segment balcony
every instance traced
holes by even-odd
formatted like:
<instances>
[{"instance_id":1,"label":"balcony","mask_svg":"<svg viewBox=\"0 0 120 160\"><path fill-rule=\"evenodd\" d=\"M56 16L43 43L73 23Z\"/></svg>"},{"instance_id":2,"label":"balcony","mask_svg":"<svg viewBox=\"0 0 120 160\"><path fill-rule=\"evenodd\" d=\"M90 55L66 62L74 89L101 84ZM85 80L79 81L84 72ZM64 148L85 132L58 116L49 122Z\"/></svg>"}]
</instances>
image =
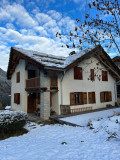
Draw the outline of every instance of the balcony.
<instances>
[{"instance_id":1,"label":"balcony","mask_svg":"<svg viewBox=\"0 0 120 160\"><path fill-rule=\"evenodd\" d=\"M36 78L27 79L26 82L26 90L33 90L40 89L40 77L34 77Z\"/></svg>"}]
</instances>

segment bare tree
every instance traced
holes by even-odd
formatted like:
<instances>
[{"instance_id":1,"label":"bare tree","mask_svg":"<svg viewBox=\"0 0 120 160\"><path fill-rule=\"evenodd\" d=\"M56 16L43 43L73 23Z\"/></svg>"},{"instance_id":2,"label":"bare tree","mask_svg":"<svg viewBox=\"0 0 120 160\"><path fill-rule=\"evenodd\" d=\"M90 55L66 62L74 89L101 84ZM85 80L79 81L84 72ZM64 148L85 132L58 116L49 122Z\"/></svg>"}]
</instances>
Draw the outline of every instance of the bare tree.
<instances>
[{"instance_id":1,"label":"bare tree","mask_svg":"<svg viewBox=\"0 0 120 160\"><path fill-rule=\"evenodd\" d=\"M80 19L76 19L76 25L74 33L70 32L69 35L56 32L58 33L55 35L60 37L61 38L63 36L68 36L70 41L66 46L68 48L78 48L81 50L82 50L89 47L88 46L92 47L90 46L101 44L103 47L108 49L108 53L112 48L112 50L115 49L117 53L120 53L120 1L118 0L96 0L88 4L89 6L89 10L92 12L86 13L83 23Z\"/></svg>"}]
</instances>

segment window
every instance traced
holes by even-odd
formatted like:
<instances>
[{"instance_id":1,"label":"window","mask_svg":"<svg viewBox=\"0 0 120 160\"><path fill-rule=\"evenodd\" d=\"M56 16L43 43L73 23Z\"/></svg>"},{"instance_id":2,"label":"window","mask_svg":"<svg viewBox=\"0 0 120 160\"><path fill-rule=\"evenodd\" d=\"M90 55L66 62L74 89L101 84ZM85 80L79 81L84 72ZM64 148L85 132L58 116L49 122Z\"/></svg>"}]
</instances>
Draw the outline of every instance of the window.
<instances>
[{"instance_id":1,"label":"window","mask_svg":"<svg viewBox=\"0 0 120 160\"><path fill-rule=\"evenodd\" d=\"M108 75L107 71L103 71L102 69L102 81L108 81Z\"/></svg>"},{"instance_id":2,"label":"window","mask_svg":"<svg viewBox=\"0 0 120 160\"><path fill-rule=\"evenodd\" d=\"M92 81L96 80L94 78L94 69L90 69L90 75L91 81Z\"/></svg>"},{"instance_id":3,"label":"window","mask_svg":"<svg viewBox=\"0 0 120 160\"><path fill-rule=\"evenodd\" d=\"M50 87L51 89L55 89L58 88L58 78L56 76L52 76L51 78L50 76Z\"/></svg>"},{"instance_id":4,"label":"window","mask_svg":"<svg viewBox=\"0 0 120 160\"><path fill-rule=\"evenodd\" d=\"M20 72L17 72L16 75L16 83L19 83L20 81Z\"/></svg>"},{"instance_id":5,"label":"window","mask_svg":"<svg viewBox=\"0 0 120 160\"><path fill-rule=\"evenodd\" d=\"M104 91L106 92L101 92L100 95L100 101L103 102L107 102L112 101L112 92Z\"/></svg>"},{"instance_id":6,"label":"window","mask_svg":"<svg viewBox=\"0 0 120 160\"><path fill-rule=\"evenodd\" d=\"M82 68L80 67L74 67L74 79L77 79L82 80L83 79L82 76Z\"/></svg>"},{"instance_id":7,"label":"window","mask_svg":"<svg viewBox=\"0 0 120 160\"><path fill-rule=\"evenodd\" d=\"M87 93L85 92L72 92L74 93L70 93L70 105L78 105L87 104Z\"/></svg>"},{"instance_id":8,"label":"window","mask_svg":"<svg viewBox=\"0 0 120 160\"><path fill-rule=\"evenodd\" d=\"M89 105L90 104L96 103L95 92L88 92Z\"/></svg>"},{"instance_id":9,"label":"window","mask_svg":"<svg viewBox=\"0 0 120 160\"><path fill-rule=\"evenodd\" d=\"M20 93L15 93L14 96L14 103L19 104L20 104Z\"/></svg>"}]
</instances>

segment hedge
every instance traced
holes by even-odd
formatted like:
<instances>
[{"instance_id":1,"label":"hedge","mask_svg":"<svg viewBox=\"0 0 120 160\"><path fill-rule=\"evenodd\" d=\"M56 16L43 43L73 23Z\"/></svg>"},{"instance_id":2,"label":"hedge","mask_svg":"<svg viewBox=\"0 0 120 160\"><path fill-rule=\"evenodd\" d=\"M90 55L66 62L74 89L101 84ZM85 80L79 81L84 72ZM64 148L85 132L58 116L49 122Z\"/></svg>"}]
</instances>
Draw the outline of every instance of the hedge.
<instances>
[{"instance_id":1,"label":"hedge","mask_svg":"<svg viewBox=\"0 0 120 160\"><path fill-rule=\"evenodd\" d=\"M13 132L11 133L16 132L19 130L23 128L26 123L28 119L27 114L25 112L21 111L0 111L0 134L7 134Z\"/></svg>"}]
</instances>

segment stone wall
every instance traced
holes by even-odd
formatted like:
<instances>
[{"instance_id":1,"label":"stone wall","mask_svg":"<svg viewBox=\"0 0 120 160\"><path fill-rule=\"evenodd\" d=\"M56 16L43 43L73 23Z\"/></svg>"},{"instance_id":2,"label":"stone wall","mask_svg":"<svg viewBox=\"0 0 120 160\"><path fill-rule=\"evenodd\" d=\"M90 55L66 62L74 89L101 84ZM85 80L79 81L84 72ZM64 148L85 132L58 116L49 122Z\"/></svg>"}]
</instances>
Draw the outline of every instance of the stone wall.
<instances>
[{"instance_id":1,"label":"stone wall","mask_svg":"<svg viewBox=\"0 0 120 160\"><path fill-rule=\"evenodd\" d=\"M49 120L50 114L50 92L43 91L41 92L40 101L41 101L40 108L40 115L41 119L47 120L48 118ZM48 75L41 71L40 74L40 87L42 88L47 87L48 91L50 88L50 80Z\"/></svg>"}]
</instances>

